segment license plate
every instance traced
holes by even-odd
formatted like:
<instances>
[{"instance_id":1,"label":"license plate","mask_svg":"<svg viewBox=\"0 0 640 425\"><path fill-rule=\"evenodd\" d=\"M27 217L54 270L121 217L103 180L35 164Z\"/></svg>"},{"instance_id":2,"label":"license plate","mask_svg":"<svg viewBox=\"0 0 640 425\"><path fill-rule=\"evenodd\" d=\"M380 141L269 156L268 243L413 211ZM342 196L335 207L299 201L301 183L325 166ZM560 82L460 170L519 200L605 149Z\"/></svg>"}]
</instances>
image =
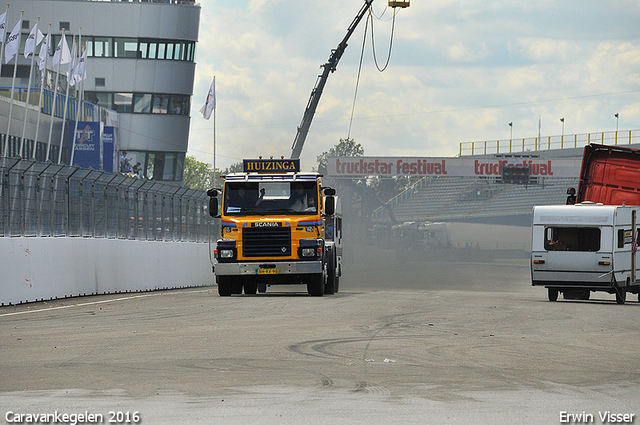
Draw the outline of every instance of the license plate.
<instances>
[{"instance_id":1,"label":"license plate","mask_svg":"<svg viewBox=\"0 0 640 425\"><path fill-rule=\"evenodd\" d=\"M279 269L257 269L257 274L279 274Z\"/></svg>"}]
</instances>

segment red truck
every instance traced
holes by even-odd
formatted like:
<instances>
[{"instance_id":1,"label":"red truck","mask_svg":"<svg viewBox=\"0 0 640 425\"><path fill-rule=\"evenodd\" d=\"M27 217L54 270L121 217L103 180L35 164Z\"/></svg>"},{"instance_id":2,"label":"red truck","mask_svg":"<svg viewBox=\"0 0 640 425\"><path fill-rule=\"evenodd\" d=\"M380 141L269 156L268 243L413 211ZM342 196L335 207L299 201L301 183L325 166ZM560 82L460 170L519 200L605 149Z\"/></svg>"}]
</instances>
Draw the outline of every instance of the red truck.
<instances>
[{"instance_id":1,"label":"red truck","mask_svg":"<svg viewBox=\"0 0 640 425\"><path fill-rule=\"evenodd\" d=\"M579 203L589 201L606 205L640 205L640 150L617 146L610 146L595 144L586 145L584 150L578 190L576 196L575 202Z\"/></svg>"}]
</instances>

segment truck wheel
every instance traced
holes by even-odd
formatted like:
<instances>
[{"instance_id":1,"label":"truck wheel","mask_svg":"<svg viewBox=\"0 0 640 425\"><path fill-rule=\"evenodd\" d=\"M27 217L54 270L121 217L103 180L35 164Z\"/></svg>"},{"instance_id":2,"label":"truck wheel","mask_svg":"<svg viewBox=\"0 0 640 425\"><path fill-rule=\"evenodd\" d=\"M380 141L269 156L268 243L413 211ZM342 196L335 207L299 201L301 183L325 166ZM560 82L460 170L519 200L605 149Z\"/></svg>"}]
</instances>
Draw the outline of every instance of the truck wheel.
<instances>
[{"instance_id":1,"label":"truck wheel","mask_svg":"<svg viewBox=\"0 0 640 425\"><path fill-rule=\"evenodd\" d=\"M337 292L336 285L336 277L335 260L332 252L326 264L327 270L327 281L324 289L324 293L331 295Z\"/></svg>"},{"instance_id":2,"label":"truck wheel","mask_svg":"<svg viewBox=\"0 0 640 425\"><path fill-rule=\"evenodd\" d=\"M553 302L557 301L558 297L558 290L554 288L548 288L548 299Z\"/></svg>"},{"instance_id":3,"label":"truck wheel","mask_svg":"<svg viewBox=\"0 0 640 425\"><path fill-rule=\"evenodd\" d=\"M324 294L325 284L324 280L325 276L324 272L319 274L315 274L310 276L307 285L308 294L312 296L323 296Z\"/></svg>"},{"instance_id":4,"label":"truck wheel","mask_svg":"<svg viewBox=\"0 0 640 425\"><path fill-rule=\"evenodd\" d=\"M231 294L242 294L243 289L243 285L242 282L236 281L232 281L231 286Z\"/></svg>"},{"instance_id":5,"label":"truck wheel","mask_svg":"<svg viewBox=\"0 0 640 425\"><path fill-rule=\"evenodd\" d=\"M225 276L217 276L216 279L218 287L218 290L219 296L230 296L232 291L231 290L231 280L229 277Z\"/></svg>"},{"instance_id":6,"label":"truck wheel","mask_svg":"<svg viewBox=\"0 0 640 425\"><path fill-rule=\"evenodd\" d=\"M259 293L266 293L267 289L267 284L258 284L258 285L257 289Z\"/></svg>"},{"instance_id":7,"label":"truck wheel","mask_svg":"<svg viewBox=\"0 0 640 425\"><path fill-rule=\"evenodd\" d=\"M617 287L615 288L616 300L617 304L625 304L626 298L626 287Z\"/></svg>"},{"instance_id":8,"label":"truck wheel","mask_svg":"<svg viewBox=\"0 0 640 425\"><path fill-rule=\"evenodd\" d=\"M257 293L258 285L257 283L245 283L244 286L244 293L248 295L254 295Z\"/></svg>"}]
</instances>

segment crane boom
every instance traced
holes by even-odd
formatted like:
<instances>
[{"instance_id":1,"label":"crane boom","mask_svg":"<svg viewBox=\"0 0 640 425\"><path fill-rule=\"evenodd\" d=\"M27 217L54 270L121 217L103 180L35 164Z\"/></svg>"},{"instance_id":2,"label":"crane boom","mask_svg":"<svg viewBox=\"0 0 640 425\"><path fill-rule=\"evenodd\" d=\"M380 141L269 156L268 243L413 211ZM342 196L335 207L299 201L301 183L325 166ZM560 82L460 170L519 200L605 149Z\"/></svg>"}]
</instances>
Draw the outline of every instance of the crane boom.
<instances>
[{"instance_id":1,"label":"crane boom","mask_svg":"<svg viewBox=\"0 0 640 425\"><path fill-rule=\"evenodd\" d=\"M333 49L329 58L328 62L322 65L323 70L322 74L318 77L303 115L302 121L297 130L297 133L292 146L292 153L291 158L295 160L299 158L312 121L329 74L335 71L338 63L347 46L347 42L361 20L369 9L374 0L365 0L365 3L349 27L345 36L336 49Z\"/></svg>"}]
</instances>

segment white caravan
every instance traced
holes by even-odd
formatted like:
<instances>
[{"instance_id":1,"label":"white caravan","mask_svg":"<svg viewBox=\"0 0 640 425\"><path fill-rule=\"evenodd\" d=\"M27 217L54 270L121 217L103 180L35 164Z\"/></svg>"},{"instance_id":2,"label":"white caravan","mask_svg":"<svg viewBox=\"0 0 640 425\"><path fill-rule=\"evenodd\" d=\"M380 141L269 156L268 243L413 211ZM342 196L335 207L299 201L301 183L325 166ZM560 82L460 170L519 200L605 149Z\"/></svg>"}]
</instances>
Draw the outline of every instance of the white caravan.
<instances>
[{"instance_id":1,"label":"white caravan","mask_svg":"<svg viewBox=\"0 0 640 425\"><path fill-rule=\"evenodd\" d=\"M603 291L616 295L616 300L620 305L625 302L627 292L639 294L638 265L636 258L638 235L637 224L640 206L611 206L584 202L580 204L557 206L535 206L533 212L531 264L532 285L548 287L548 297L550 301L556 301L560 291L568 299L588 299L591 291Z\"/></svg>"}]
</instances>

